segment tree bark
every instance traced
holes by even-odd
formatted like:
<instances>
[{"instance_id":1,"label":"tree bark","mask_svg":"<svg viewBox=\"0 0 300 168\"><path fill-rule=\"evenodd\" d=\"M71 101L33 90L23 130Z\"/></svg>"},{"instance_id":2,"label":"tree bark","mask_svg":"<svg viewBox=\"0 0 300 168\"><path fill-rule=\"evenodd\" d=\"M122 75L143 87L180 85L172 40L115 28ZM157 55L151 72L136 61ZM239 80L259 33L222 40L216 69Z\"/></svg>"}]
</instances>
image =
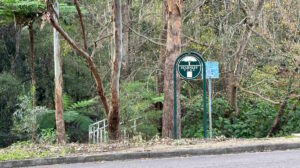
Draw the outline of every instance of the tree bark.
<instances>
[{"instance_id":1,"label":"tree bark","mask_svg":"<svg viewBox=\"0 0 300 168\"><path fill-rule=\"evenodd\" d=\"M163 118L163 125L162 136L172 138L174 137L173 117L174 93L173 89L174 85L173 78L173 74L174 64L176 59L179 55L181 51L181 38L182 20L181 16L183 0L168 0L168 19L167 36L166 59L165 63L164 80L164 95ZM181 117L180 102L179 98L180 92L180 79L177 73L177 82L178 80L177 89L177 102L178 106L177 117L177 125L178 129L177 130L178 132L177 135L179 139L181 136L181 120L180 115Z\"/></svg>"},{"instance_id":2,"label":"tree bark","mask_svg":"<svg viewBox=\"0 0 300 168\"><path fill-rule=\"evenodd\" d=\"M234 57L231 66L231 70L230 70L228 86L227 93L228 100L230 103L232 107L234 107L235 111L235 115L237 116L239 115L238 102L237 97L238 93L239 77L240 62L244 52L252 33L251 29L255 26L258 19L263 9L265 0L255 0L255 5L252 11L248 11L250 12L249 17L250 17L247 22L240 42L238 47L234 55Z\"/></svg>"},{"instance_id":3,"label":"tree bark","mask_svg":"<svg viewBox=\"0 0 300 168\"><path fill-rule=\"evenodd\" d=\"M161 95L163 93L164 85L164 68L166 57L166 47L164 46L160 46L160 55L158 64L157 77L157 81L156 79L157 85L157 91L158 95ZM168 7L167 0L163 0L162 7L162 28L160 34L160 39L166 41L163 43L166 43L167 36L167 32L168 24L167 17Z\"/></svg>"},{"instance_id":4,"label":"tree bark","mask_svg":"<svg viewBox=\"0 0 300 168\"><path fill-rule=\"evenodd\" d=\"M35 85L34 68L34 38L33 25L33 21L31 21L28 26L29 30L29 34L30 48L30 61L31 77L31 86L32 102L32 107L34 108L36 106L35 93L36 90Z\"/></svg>"},{"instance_id":5,"label":"tree bark","mask_svg":"<svg viewBox=\"0 0 300 168\"><path fill-rule=\"evenodd\" d=\"M57 143L63 145L66 143L65 138L65 127L63 115L63 103L62 99L63 89L62 83L63 85L62 68L62 62L60 52L60 47L58 33L54 27L53 29L53 36L54 56L54 72L55 78L54 76L55 92L55 104L56 114L55 112L56 120L56 129L57 139ZM59 16L59 5L57 0L56 0L54 6L55 11L56 9L57 17ZM58 18L56 18L55 16L55 20L58 24Z\"/></svg>"},{"instance_id":6,"label":"tree bark","mask_svg":"<svg viewBox=\"0 0 300 168\"><path fill-rule=\"evenodd\" d=\"M121 0L114 0L113 7L113 14L114 36L114 54L112 63L111 84L111 89L110 87L111 95L111 100L110 109L108 117L108 125L109 139L112 140L118 140L120 137L120 107L119 90L119 86L120 74L122 59L122 25L121 4Z\"/></svg>"}]
</instances>

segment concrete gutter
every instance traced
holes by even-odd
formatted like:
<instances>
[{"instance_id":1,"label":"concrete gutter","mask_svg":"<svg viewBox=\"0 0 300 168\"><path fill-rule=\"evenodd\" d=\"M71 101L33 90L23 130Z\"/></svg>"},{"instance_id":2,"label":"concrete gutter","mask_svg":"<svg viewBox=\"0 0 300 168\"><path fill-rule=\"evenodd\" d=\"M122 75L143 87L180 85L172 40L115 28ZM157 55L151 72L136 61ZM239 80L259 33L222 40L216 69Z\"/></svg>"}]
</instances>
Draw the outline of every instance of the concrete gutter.
<instances>
[{"instance_id":1,"label":"concrete gutter","mask_svg":"<svg viewBox=\"0 0 300 168\"><path fill-rule=\"evenodd\" d=\"M159 151L137 152L123 153L105 154L91 155L81 156L61 157L55 158L33 159L24 160L2 161L0 163L0 168L24 167L45 165L62 164L82 163L87 162L105 161L124 160L132 159L153 158L164 158L173 157L188 156L211 155L229 154L251 152L259 152L268 151L283 150L300 149L300 143L278 143L276 144L272 144L252 145L237 147L212 148L204 149L181 149L170 151Z\"/></svg>"}]
</instances>

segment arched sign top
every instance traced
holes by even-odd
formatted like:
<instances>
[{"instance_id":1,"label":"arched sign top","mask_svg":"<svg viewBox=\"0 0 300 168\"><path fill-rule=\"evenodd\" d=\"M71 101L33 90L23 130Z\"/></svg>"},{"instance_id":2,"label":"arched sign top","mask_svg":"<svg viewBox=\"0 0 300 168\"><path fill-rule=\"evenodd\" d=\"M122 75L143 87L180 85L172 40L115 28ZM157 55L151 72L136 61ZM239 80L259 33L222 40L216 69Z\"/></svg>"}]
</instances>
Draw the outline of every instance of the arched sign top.
<instances>
[{"instance_id":1,"label":"arched sign top","mask_svg":"<svg viewBox=\"0 0 300 168\"><path fill-rule=\"evenodd\" d=\"M203 66L204 68L205 64L204 60L199 53L193 52L184 52L186 53L182 53L176 60L175 63L175 67L179 74L181 78L186 79L194 79L200 76L203 71Z\"/></svg>"}]
</instances>

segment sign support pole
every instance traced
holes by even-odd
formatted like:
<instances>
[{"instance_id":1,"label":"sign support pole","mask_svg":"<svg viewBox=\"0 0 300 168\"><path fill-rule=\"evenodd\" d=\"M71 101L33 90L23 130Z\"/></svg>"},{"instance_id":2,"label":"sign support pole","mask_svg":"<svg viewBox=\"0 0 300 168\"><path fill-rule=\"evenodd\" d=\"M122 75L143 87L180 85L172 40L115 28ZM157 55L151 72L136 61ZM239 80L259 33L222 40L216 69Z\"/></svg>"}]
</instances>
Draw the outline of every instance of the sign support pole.
<instances>
[{"instance_id":1,"label":"sign support pole","mask_svg":"<svg viewBox=\"0 0 300 168\"><path fill-rule=\"evenodd\" d=\"M203 75L203 128L204 130L203 135L206 140L207 136L207 109L206 94L206 66L204 60L203 61L203 73L202 71Z\"/></svg>"},{"instance_id":2,"label":"sign support pole","mask_svg":"<svg viewBox=\"0 0 300 168\"><path fill-rule=\"evenodd\" d=\"M211 140L213 135L212 134L212 89L211 82L212 82L211 78L208 79L209 89L209 126L210 134L210 138Z\"/></svg>"},{"instance_id":3,"label":"sign support pole","mask_svg":"<svg viewBox=\"0 0 300 168\"><path fill-rule=\"evenodd\" d=\"M203 88L203 130L204 130L203 135L204 138L207 138L207 113L206 90L206 65L204 60L200 54L195 52L185 52L187 53L182 53L176 60L174 66L173 74L174 90L174 106L173 121L174 139L176 139L178 138L177 133L177 64L179 61L180 60L186 56L190 56L194 57L199 60L198 61L202 63L202 66ZM188 79L189 74L185 75L180 74L181 78L183 75L183 78ZM191 66L190 64L190 60L185 62L189 62L189 65L187 66ZM194 77L194 78L198 76L199 74L198 75ZM199 65L201 68L200 64Z\"/></svg>"},{"instance_id":4,"label":"sign support pole","mask_svg":"<svg viewBox=\"0 0 300 168\"><path fill-rule=\"evenodd\" d=\"M174 76L173 78L174 86L174 112L173 120L174 124L173 122L174 132L174 139L177 139L177 82L176 71L177 67L176 66L176 62L174 65L174 74L173 72Z\"/></svg>"}]
</instances>

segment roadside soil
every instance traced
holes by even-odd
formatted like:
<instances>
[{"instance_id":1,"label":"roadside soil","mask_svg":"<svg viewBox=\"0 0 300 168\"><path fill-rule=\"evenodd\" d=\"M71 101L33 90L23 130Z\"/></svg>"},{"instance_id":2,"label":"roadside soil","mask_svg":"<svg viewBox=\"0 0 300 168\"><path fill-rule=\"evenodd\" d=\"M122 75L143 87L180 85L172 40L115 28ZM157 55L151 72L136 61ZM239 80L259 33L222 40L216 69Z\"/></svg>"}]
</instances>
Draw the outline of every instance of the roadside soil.
<instances>
[{"instance_id":1,"label":"roadside soil","mask_svg":"<svg viewBox=\"0 0 300 168\"><path fill-rule=\"evenodd\" d=\"M7 153L11 153L15 150L24 152L28 151L32 152L34 151L38 152L43 153L42 155L38 155L30 156L20 159L44 158L66 156L92 155L99 154L126 153L131 152L160 151L170 151L184 149L211 149L231 147L238 147L254 145L274 144L291 143L300 143L300 137L289 137L271 138L249 139L229 139L222 137L210 140L210 139L205 140L203 139L182 139L178 140L166 139L155 138L151 140L146 142L142 140L138 137L134 137L131 141L114 142L99 144L87 144L71 143L64 146L44 144L31 144L24 146L11 146L0 150L0 156ZM3 159L6 160L12 160L10 159ZM48 152L49 154L43 154Z\"/></svg>"}]
</instances>

